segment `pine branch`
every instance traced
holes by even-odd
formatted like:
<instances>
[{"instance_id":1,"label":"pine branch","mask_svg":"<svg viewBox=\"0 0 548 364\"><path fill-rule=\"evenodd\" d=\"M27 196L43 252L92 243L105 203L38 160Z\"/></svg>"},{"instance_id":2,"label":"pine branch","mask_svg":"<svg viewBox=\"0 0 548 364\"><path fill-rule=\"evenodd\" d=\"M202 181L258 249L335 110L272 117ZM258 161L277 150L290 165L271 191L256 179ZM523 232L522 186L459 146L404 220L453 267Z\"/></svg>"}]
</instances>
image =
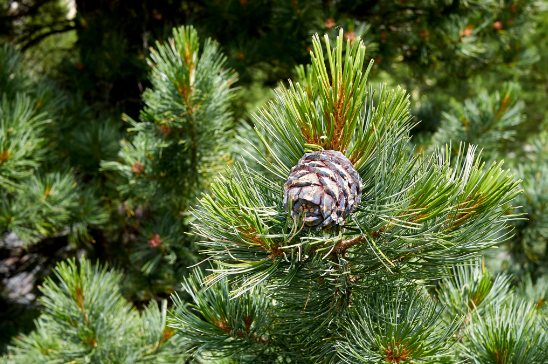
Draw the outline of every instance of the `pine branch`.
<instances>
[{"instance_id":1,"label":"pine branch","mask_svg":"<svg viewBox=\"0 0 548 364\"><path fill-rule=\"evenodd\" d=\"M118 285L122 277L119 273L99 267L92 267L90 262L82 259L77 264L74 259L59 264L55 269L56 280L48 278L42 288L44 295L41 302L44 307L41 315L36 321L37 329L30 334L18 337L10 348L9 363L66 362L78 358L88 362L102 363L121 362L130 358L131 362L175 364L186 358L187 345L175 335L173 331L166 326L167 306L165 300L160 307L154 302L150 303L141 314L124 299L119 289Z\"/></svg>"},{"instance_id":2,"label":"pine branch","mask_svg":"<svg viewBox=\"0 0 548 364\"><path fill-rule=\"evenodd\" d=\"M349 239L340 241L334 246L333 253L340 255L344 255L346 251L350 248L363 242L366 240L362 235Z\"/></svg>"},{"instance_id":3,"label":"pine branch","mask_svg":"<svg viewBox=\"0 0 548 364\"><path fill-rule=\"evenodd\" d=\"M454 113L444 112L442 118L442 124L439 129L432 137L434 145L459 141L477 145L484 149L492 155L508 141L512 141L517 131L516 127L524 121L524 103L517 99L518 89L516 84L508 83L503 85L502 90L491 95L484 91L477 98L465 100L464 104Z\"/></svg>"},{"instance_id":4,"label":"pine branch","mask_svg":"<svg viewBox=\"0 0 548 364\"><path fill-rule=\"evenodd\" d=\"M71 25L66 25L60 28L52 28L51 30L41 33L40 34L35 36L30 39L25 43L23 45L21 48L22 52L38 44L43 40L52 35L66 32L72 30L76 29L76 26L71 23L70 21ZM56 22L55 26L60 26Z\"/></svg>"}]
</instances>

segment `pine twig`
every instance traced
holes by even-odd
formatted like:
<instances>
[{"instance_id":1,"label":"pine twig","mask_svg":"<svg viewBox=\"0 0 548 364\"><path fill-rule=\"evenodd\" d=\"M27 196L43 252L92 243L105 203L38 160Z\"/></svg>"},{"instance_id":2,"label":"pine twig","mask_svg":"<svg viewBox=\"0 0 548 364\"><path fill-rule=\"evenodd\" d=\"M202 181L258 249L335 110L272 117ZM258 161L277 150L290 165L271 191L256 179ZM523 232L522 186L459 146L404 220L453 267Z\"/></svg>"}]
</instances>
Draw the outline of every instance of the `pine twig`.
<instances>
[{"instance_id":1,"label":"pine twig","mask_svg":"<svg viewBox=\"0 0 548 364\"><path fill-rule=\"evenodd\" d=\"M348 249L365 241L365 238L361 235L354 238L345 240L341 240L336 244L334 250L333 248L333 253L339 255L343 255L346 251Z\"/></svg>"}]
</instances>

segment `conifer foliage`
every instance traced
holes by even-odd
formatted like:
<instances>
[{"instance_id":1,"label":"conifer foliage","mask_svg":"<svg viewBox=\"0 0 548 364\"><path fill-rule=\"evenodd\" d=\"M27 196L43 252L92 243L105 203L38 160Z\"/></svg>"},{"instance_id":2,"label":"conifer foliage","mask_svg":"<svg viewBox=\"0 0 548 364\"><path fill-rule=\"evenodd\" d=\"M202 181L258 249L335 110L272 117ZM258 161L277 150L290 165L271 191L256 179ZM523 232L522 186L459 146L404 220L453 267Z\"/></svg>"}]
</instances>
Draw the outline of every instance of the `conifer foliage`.
<instances>
[{"instance_id":1,"label":"conifer foliage","mask_svg":"<svg viewBox=\"0 0 548 364\"><path fill-rule=\"evenodd\" d=\"M197 31L190 26L174 30L172 37L167 44L157 43L157 48L151 50L151 56L148 61L152 70L150 76L152 87L144 92L143 99L146 106L141 113L141 123L125 116L132 127L131 131L135 133L132 141L123 141L120 156L124 163L105 163L103 168L117 169L124 175L127 182L119 187L122 192L130 194L133 199L151 199L157 206L166 205L184 210L208 180L220 167L228 162L229 140L228 134L232 121L228 108L231 95L230 85L237 80L234 72L223 68L225 57L220 53L218 44L210 39L206 40L201 53Z\"/></svg>"},{"instance_id":2,"label":"conifer foliage","mask_svg":"<svg viewBox=\"0 0 548 364\"><path fill-rule=\"evenodd\" d=\"M166 300L159 304L151 303L140 313L128 302L123 298L118 286L123 275L98 265L92 266L88 260L80 260L78 265L74 259L58 264L54 277L47 279L42 289L44 297L41 301L44 308L37 322L37 329L30 334L18 338L14 343L14 350L8 362L21 363L94 363L98 364L117 363L184 363L184 346L171 328L166 327L167 307Z\"/></svg>"},{"instance_id":3,"label":"conifer foliage","mask_svg":"<svg viewBox=\"0 0 548 364\"><path fill-rule=\"evenodd\" d=\"M118 161L104 161L101 169L117 173L117 188L129 214L134 215L137 207L144 207L151 218L139 227L140 239L131 256L131 260L151 281L159 282L151 293L170 291L176 283L172 280L182 278L181 272L191 263L192 249L184 242L189 242L188 232L189 208L200 192L207 188L212 176L231 160L231 130L233 121L229 107L233 92L230 87L238 77L233 71L223 67L226 59L220 52L218 43L209 39L205 41L201 50L197 32L192 26L174 29L172 38L164 44L157 43L149 59L151 87L144 92L143 99L146 106L141 113L141 121L137 121L126 115L124 119L130 124L131 140L122 140Z\"/></svg>"},{"instance_id":4,"label":"conifer foliage","mask_svg":"<svg viewBox=\"0 0 548 364\"><path fill-rule=\"evenodd\" d=\"M477 145L495 157L505 144L513 140L517 132L515 128L524 121L525 117L523 113L524 103L518 99L519 87L513 83L506 83L497 91L490 95L486 90L482 91L478 98L465 100L456 112L444 112L442 116L442 123L437 131L432 137L433 146L445 143L454 143L463 142Z\"/></svg>"},{"instance_id":5,"label":"conifer foliage","mask_svg":"<svg viewBox=\"0 0 548 364\"><path fill-rule=\"evenodd\" d=\"M489 94L486 90L482 90L478 98L464 100L463 104L443 112L440 128L429 138L420 137L424 143L418 149L432 151L439 143L451 143L454 151L458 149L457 142L462 141L478 145L484 156L490 160L505 160L523 181L520 186L524 191L516 197L514 212L521 217L511 222L515 230L505 246L509 254L504 258L509 266L505 269L514 272L516 281L524 279L528 273L539 279L546 273L545 263L548 259L548 231L546 227L548 220L547 182L548 166L548 139L545 131L517 143L516 138L526 118L525 105L518 97L520 89L516 83L505 83L500 90ZM507 153L508 147L512 147L512 153Z\"/></svg>"},{"instance_id":6,"label":"conifer foliage","mask_svg":"<svg viewBox=\"0 0 548 364\"><path fill-rule=\"evenodd\" d=\"M476 274L466 274L466 269L478 266L475 257L483 250L505 240L512 210L512 201L519 193L518 181L497 162L487 164L475 156L476 147L463 145L455 153L450 147L441 146L430 155L415 154L409 146L409 132L412 127L408 97L403 89L389 90L382 86L377 93L367 82L370 66L365 67L364 46L360 39L343 41L342 30L333 48L325 36L325 51L318 36L313 39L312 65L300 71L301 81L278 87L275 99L256 114L256 132L264 143L264 150L257 146L251 154L269 173L262 174L242 164L232 167L212 185L212 193L204 196L194 214L204 253L214 262L209 276L202 278L199 272L183 288L193 299L189 305L177 299L172 324L179 334L191 342L195 358L207 362L228 357L237 362L270 362L281 361L338 363L409 362L433 363L458 361L465 358L478 362L523 362L527 359L542 363L544 351L531 348L544 342L546 335L541 325L533 324L529 330L521 331L504 323L536 314L532 305L510 299L507 303L497 292L507 292L508 279L491 280ZM283 186L291 170L305 153L323 150L340 152L350 161L362 180L362 201L342 224L326 229L311 229L304 226L306 219L283 209ZM484 316L476 317L468 312L481 302L476 296L493 298ZM500 326L513 334L499 337L497 344L482 341ZM441 292L433 296L426 289L444 276L451 282L453 275L456 283L441 284ZM467 350L454 350L461 345Z\"/></svg>"},{"instance_id":7,"label":"conifer foliage","mask_svg":"<svg viewBox=\"0 0 548 364\"><path fill-rule=\"evenodd\" d=\"M45 80L32 80L22 69L22 54L5 44L0 50L0 234L14 232L25 244L33 243L44 237L51 236L68 227L70 234L78 227L78 234L85 239L89 236L86 230L91 226L98 226L107 221L107 214L94 197L94 190L83 186L69 165L65 163L54 165L53 160L58 157L56 147L57 138L56 133L68 120L65 110L67 96Z\"/></svg>"},{"instance_id":8,"label":"conifer foliage","mask_svg":"<svg viewBox=\"0 0 548 364\"><path fill-rule=\"evenodd\" d=\"M218 175L219 168L229 164L232 145L223 139L232 123L226 106L235 75L222 67L224 60L213 41L206 41L200 53L195 29L188 27L174 30L172 41L157 46L150 59L152 88L144 93L146 107L139 122L127 117L135 133L130 141L123 141L118 162L104 162L101 167L124 178L118 189L126 199L128 212L145 203L158 218L157 224L142 225L143 249L136 249L132 258L146 274L164 269L164 261L175 264L189 221L207 262L182 281L181 293L172 295L173 309L168 314L166 301L148 304L140 313L120 295L120 274L83 259L59 264L55 276L44 283L43 311L33 332L13 341L5 363L359 363L547 363L548 357L546 290L534 291L531 279L512 291L508 275L492 276L478 257L483 250L509 240L520 183L499 161L482 162L472 142L480 141L497 145L512 138L514 126L520 124L522 107L511 84L493 96L483 95L478 102L468 102L460 111L467 123L447 113L443 118L465 143L435 145L417 153L409 138L413 123L408 93L402 89L375 88L367 81L373 62L366 63L365 45L359 37L345 37L341 30L333 45L329 37L314 36L310 65L296 69L300 80L278 86L273 100L255 114L255 131L260 144L249 142L248 162L234 163ZM325 207L337 223L314 227L314 220ZM206 190L190 217L185 214L200 189ZM432 140L446 143L448 135L440 131ZM63 175L55 174L39 181L63 181ZM293 197L283 200L288 186ZM214 183L206 183L216 173Z\"/></svg>"}]
</instances>

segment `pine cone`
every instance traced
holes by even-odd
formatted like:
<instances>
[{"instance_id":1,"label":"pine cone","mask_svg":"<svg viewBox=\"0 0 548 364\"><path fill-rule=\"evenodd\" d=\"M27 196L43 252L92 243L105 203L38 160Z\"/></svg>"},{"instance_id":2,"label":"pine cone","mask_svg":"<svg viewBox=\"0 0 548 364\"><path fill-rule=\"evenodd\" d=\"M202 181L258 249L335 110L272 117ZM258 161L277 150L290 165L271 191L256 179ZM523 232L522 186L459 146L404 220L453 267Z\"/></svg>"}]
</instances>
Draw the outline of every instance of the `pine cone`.
<instances>
[{"instance_id":1,"label":"pine cone","mask_svg":"<svg viewBox=\"0 0 548 364\"><path fill-rule=\"evenodd\" d=\"M361 179L351 163L342 153L332 150L326 150L306 154L300 159L297 165L292 168L289 176L284 186L284 207L288 212L290 199L292 208L291 215L294 218L304 214L304 226L310 228L314 227L321 228L328 228L334 223L341 225L361 201Z\"/></svg>"}]
</instances>

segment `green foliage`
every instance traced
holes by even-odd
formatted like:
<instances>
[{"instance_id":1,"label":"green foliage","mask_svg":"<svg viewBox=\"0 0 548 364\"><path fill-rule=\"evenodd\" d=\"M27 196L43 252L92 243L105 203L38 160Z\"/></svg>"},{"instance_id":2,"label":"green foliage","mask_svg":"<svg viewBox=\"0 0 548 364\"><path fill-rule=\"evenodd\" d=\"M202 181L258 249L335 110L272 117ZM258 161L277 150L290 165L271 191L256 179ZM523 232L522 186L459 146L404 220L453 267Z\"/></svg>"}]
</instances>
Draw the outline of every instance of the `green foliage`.
<instances>
[{"instance_id":1,"label":"green foliage","mask_svg":"<svg viewBox=\"0 0 548 364\"><path fill-rule=\"evenodd\" d=\"M534 284L530 275L526 275L525 278L517 288L515 293L520 297L529 302L536 303L538 308L546 308L545 304L548 299L548 281L546 276L542 276Z\"/></svg>"},{"instance_id":2,"label":"green foliage","mask_svg":"<svg viewBox=\"0 0 548 364\"><path fill-rule=\"evenodd\" d=\"M87 200L82 195L82 200L92 204L94 208L78 202L85 188L79 186L74 172L62 164L53 166L48 162L54 155L52 135L58 124L64 121L58 114L62 108L63 96L53 96L54 91L49 84L42 82L35 83L23 73L20 53L5 45L0 51L2 88L2 100L0 106L0 215L0 228L2 233L12 231L27 244L35 242L44 237L54 235L66 227L75 224L79 227L81 237L90 238L86 230L91 226L98 226L106 222L107 214L98 203L89 201L91 191L87 192ZM58 119L53 119L54 114Z\"/></svg>"},{"instance_id":3,"label":"green foliage","mask_svg":"<svg viewBox=\"0 0 548 364\"><path fill-rule=\"evenodd\" d=\"M25 74L21 66L22 60L22 53L7 44L3 44L0 53L0 61L2 65L2 72L0 72L0 91L4 97L4 95L14 96L19 92L28 92L28 88L30 85L30 79L27 74Z\"/></svg>"},{"instance_id":4,"label":"green foliage","mask_svg":"<svg viewBox=\"0 0 548 364\"><path fill-rule=\"evenodd\" d=\"M497 65L534 62L536 55L532 49L520 47L534 15L545 6L542 2L532 1L465 1L461 2L447 1L435 2L428 0L415 1L411 3L393 0L378 3L369 11L365 11L370 4L348 1L341 2L339 11L349 15L365 13L360 19L369 21L380 40L379 53L387 70L391 61L397 60L407 65L413 72L414 79L427 78L434 79L437 87L445 87L451 80L466 78L489 69L496 69Z\"/></svg>"},{"instance_id":5,"label":"green foliage","mask_svg":"<svg viewBox=\"0 0 548 364\"><path fill-rule=\"evenodd\" d=\"M411 126L407 108L408 102L405 92L400 89L391 92L382 88L378 104L379 108L375 108L372 88L367 86L367 77L372 66L371 61L366 71L362 71L365 60L365 47L359 39L354 43L346 42L346 54L343 59L343 37L341 32L333 49L328 48L327 58L331 74L329 75L319 37L315 35L312 56L312 65L305 70L300 68L302 84L290 82L288 90L282 84L277 91L276 99L266 107L260 110L256 116L258 131L269 154L275 157L274 163L262 164L268 169L282 178L286 177L290 169L308 149L339 149L347 153L360 173L369 161L367 157L376 154L380 136L388 133L391 128L397 130L391 135L397 146ZM380 127L379 135L369 132L372 127ZM326 43L329 48L329 37L325 36Z\"/></svg>"},{"instance_id":6,"label":"green foliage","mask_svg":"<svg viewBox=\"0 0 548 364\"><path fill-rule=\"evenodd\" d=\"M444 357L452 355L450 349L454 342L451 337L458 328L458 317L448 324L441 320L441 309L422 288L407 288L389 289L375 293L361 301L356 302L355 310L349 320L350 327L344 331L347 338L346 342L342 344L341 359L349 363L378 362L404 362L439 363Z\"/></svg>"},{"instance_id":7,"label":"green foliage","mask_svg":"<svg viewBox=\"0 0 548 364\"><path fill-rule=\"evenodd\" d=\"M335 2L325 2L314 0L304 0L293 2L271 0L261 3L234 0L222 2L207 0L199 5L189 4L189 8L197 9L192 21L203 34L215 36L223 46L232 66L240 73L246 82L253 78L255 69L267 70L269 83L290 77L292 66L306 62L309 51L309 35L316 33L338 33L337 27L342 27L350 38L360 35L362 24L369 28L368 37L375 46L369 48L371 58L376 58L376 67L393 75L411 78L414 85L433 89L441 93L443 88L475 75L500 70L502 66L516 69L529 65L539 58L534 46L526 41L537 15L546 6L541 1L436 1L424 0L411 2L397 0L377 1L373 2L346 0Z\"/></svg>"},{"instance_id":8,"label":"green foliage","mask_svg":"<svg viewBox=\"0 0 548 364\"><path fill-rule=\"evenodd\" d=\"M12 191L17 188L21 188L21 185L16 182L21 179L32 175L32 169L38 167L40 162L43 161L46 152L45 145L46 140L43 137L45 125L52 121L47 119L44 113L36 114L36 104L27 96L19 94L15 95L15 100L9 101L4 93L0 113L1 122L0 127L2 131L1 140L0 175L1 173L0 187Z\"/></svg>"},{"instance_id":9,"label":"green foliage","mask_svg":"<svg viewBox=\"0 0 548 364\"><path fill-rule=\"evenodd\" d=\"M119 273L107 270L106 267L92 266L89 261L81 259L78 263L73 259L59 264L55 272L55 279L51 278L47 279L42 289L44 296L41 301L44 308L41 315L36 322L37 329L29 335L25 335L15 340L9 354L7 363L49 363L62 362L83 363L184 363L185 352L181 340L166 326L166 301L161 304L151 303L140 314L123 298L118 287L121 277Z\"/></svg>"},{"instance_id":10,"label":"green foliage","mask_svg":"<svg viewBox=\"0 0 548 364\"><path fill-rule=\"evenodd\" d=\"M546 132L529 139L526 144L529 149L518 159L519 165L518 170L524 181L522 185L524 191L517 201L521 207L517 210L525 214L526 218L515 222L517 233L508 246L512 254L512 259L524 272L529 271L537 278L540 274L545 274L544 262L548 259L547 251L548 243L548 232L546 228L548 205L547 195L548 189L547 181L548 171L548 153Z\"/></svg>"},{"instance_id":11,"label":"green foliage","mask_svg":"<svg viewBox=\"0 0 548 364\"><path fill-rule=\"evenodd\" d=\"M2 34L0 38L3 43L16 40L24 49L36 45L49 36L53 34L60 33L73 29L72 21L67 19L68 7L68 3L58 0L48 1L37 2L31 1L24 1L15 5L8 1L3 1L0 5L0 10L3 15L0 21L0 26L2 30Z\"/></svg>"},{"instance_id":12,"label":"green foliage","mask_svg":"<svg viewBox=\"0 0 548 364\"><path fill-rule=\"evenodd\" d=\"M69 142L72 155L71 158L80 168L82 173L95 178L100 175L101 161L111 161L116 160L120 147L120 141L122 134L119 127L116 122L111 119L107 119L103 121L97 120L86 125L81 129L76 129L73 124L69 133L60 133L66 136L71 141L61 141L61 143L66 145L65 142ZM76 119L74 124L79 123Z\"/></svg>"},{"instance_id":13,"label":"green foliage","mask_svg":"<svg viewBox=\"0 0 548 364\"><path fill-rule=\"evenodd\" d=\"M515 279L520 280L528 271L536 278L544 273L543 263L547 257L546 208L547 189L545 176L547 172L547 142L545 132L525 138L520 132L526 127L525 122L527 110L523 101L518 100L518 96L523 94L516 84L506 83L501 89L490 94L484 89L478 97L465 100L461 106L457 102L451 111L443 112L440 127L430 138L426 133L418 135L422 145L417 149L420 153L425 150L433 152L439 142L453 143L453 153L458 153L454 141L463 140L478 145L491 160L508 160L510 165L522 181L521 186L523 193L517 196L512 208L516 218L512 222L514 230L504 246L509 254L498 253L503 260L503 268L515 274ZM508 153L509 147L512 152Z\"/></svg>"},{"instance_id":14,"label":"green foliage","mask_svg":"<svg viewBox=\"0 0 548 364\"><path fill-rule=\"evenodd\" d=\"M507 297L510 280L509 276L499 275L494 279L490 272L485 270L485 268L477 264L459 265L453 268L452 277L444 279L438 291L438 296L440 301L453 315L467 315L472 311L480 309L490 305L497 305L504 301Z\"/></svg>"},{"instance_id":15,"label":"green foliage","mask_svg":"<svg viewBox=\"0 0 548 364\"><path fill-rule=\"evenodd\" d=\"M314 135L321 136L324 132L313 128L329 123L306 124L297 117L291 118L272 109L262 111L263 115L270 115L276 120L269 122L259 116L257 129L269 154L256 157L276 177L270 180L244 168L233 168L228 178L220 178L213 188L215 199L208 196L201 200L202 209L196 212L198 233L205 238L208 254L222 262L226 273L243 273L251 286L286 268L290 271L310 265L329 271L338 263L325 258L334 253L345 252L343 238L359 243L357 252L344 257L357 273L378 269L385 273L404 272L424 276L423 268L434 269L495 244L500 238L498 232L506 226L512 198L518 193L517 182L496 163L487 168L474 156L474 147L453 164L448 153L438 152L430 159L424 159L405 153L409 129L404 92L400 90L393 92L381 92L379 101L363 102L357 127L345 129L343 115L333 123L338 133L350 133L358 139L355 149L347 150L343 143L334 145L350 155L363 181L362 189L367 197L352 218L347 221L343 231L320 232L302 230L287 218L279 197L288 172L311 142ZM298 102L311 104L303 99L308 94L301 88L302 92L288 93L287 99L278 98L278 108L287 110ZM331 100L319 96L316 102L316 114L325 119L334 114L329 107ZM317 87L330 87L316 74ZM348 46L348 54L354 54L360 43ZM370 138L367 143L361 143L361 134ZM328 128L326 143L332 143ZM343 99L331 104L345 105ZM374 99L368 92L361 97ZM343 63L341 55L337 62ZM323 69L316 67L318 74Z\"/></svg>"},{"instance_id":16,"label":"green foliage","mask_svg":"<svg viewBox=\"0 0 548 364\"><path fill-rule=\"evenodd\" d=\"M515 223L518 232L511 243L511 248L516 261L525 264L529 261L536 265L543 265L539 262L545 261L545 256L548 239L548 231L546 228L546 222L548 222L548 214L546 213L548 206L547 195L548 187L547 183L548 167L547 163L535 164L527 166L527 161L520 170L522 176L523 175L524 181L523 185L524 193L517 201L521 207L518 211L523 213L528 217Z\"/></svg>"},{"instance_id":17,"label":"green foliage","mask_svg":"<svg viewBox=\"0 0 548 364\"><path fill-rule=\"evenodd\" d=\"M512 141L516 133L516 126L520 125L524 119L523 111L525 106L523 102L517 99L519 91L516 84L504 84L500 90L490 95L486 90L482 91L478 97L473 99L467 99L461 107L454 113L443 113L442 122L439 129L433 136L433 144L462 142L479 145L491 154L502 148L502 143Z\"/></svg>"},{"instance_id":18,"label":"green foliage","mask_svg":"<svg viewBox=\"0 0 548 364\"><path fill-rule=\"evenodd\" d=\"M518 182L496 162L487 167L475 155L475 147L458 149L454 159L450 148L436 150L429 156L408 152L410 124L408 98L403 90L387 91L384 87L376 98L366 82L367 70L362 74L364 54L360 39L344 44L342 30L333 50L329 47L329 37L325 37L328 53L324 58L319 38L315 36L311 67L299 69L302 82L279 87L275 100L257 114L256 130L264 145L265 153L258 146L253 156L270 174L262 175L243 165L236 165L214 182L211 194L204 195L195 214L195 228L207 255L219 264L213 275L203 279L208 300L192 307L203 314L189 319L188 312L174 311L174 319L185 323L178 332L199 347L208 339L207 352L224 352L223 344L212 345L219 330L223 331L224 325L212 319L211 308L221 304L228 288L237 306L258 289L267 291L276 304L276 318L269 326L272 347L281 357L298 357L297 361L334 363L340 361L437 362L450 360L459 320L468 313L470 302L497 302L494 296L507 290L508 279L502 278L491 283L491 276L460 268L458 281L446 283L445 305L438 307L426 293L424 282L435 279L459 262L470 260L484 249L506 239L506 229L511 218L512 201L519 192ZM281 199L283 185L290 169L307 150L336 149L347 156L360 174L364 199L354 213L339 227L325 230L303 229L284 210ZM240 360L251 362L254 352L234 330L225 330L230 336L230 356L244 351L252 356ZM197 338L187 332L190 327L210 338ZM243 313L241 309L223 321L227 322ZM262 307L263 319L269 316L267 304ZM200 329L203 324L210 328L210 335ZM468 281L466 290L454 288ZM446 308L451 319L444 322ZM283 333L284 341L276 340Z\"/></svg>"},{"instance_id":19,"label":"green foliage","mask_svg":"<svg viewBox=\"0 0 548 364\"><path fill-rule=\"evenodd\" d=\"M425 134L419 138L423 144L419 150L434 150L437 142L453 142L453 151L457 150L453 141L462 140L476 144L485 151L489 159L509 159L510 164L522 181L521 186L523 193L517 196L513 208L515 214L520 217L511 221L515 231L505 244L510 255L505 267L517 276L518 281L529 271L536 278L545 273L543 264L547 259L547 244L548 234L546 230L547 192L546 178L548 165L548 143L545 132L532 136L524 140L517 132L523 128L526 115L525 104L517 98L521 92L516 84L506 83L500 90L490 94L484 89L476 99L466 99L462 105L454 107L452 111L442 113L442 122L437 132L429 139ZM523 146L515 142L516 136L523 140ZM511 147L513 152L508 154L504 151Z\"/></svg>"},{"instance_id":20,"label":"green foliage","mask_svg":"<svg viewBox=\"0 0 548 364\"><path fill-rule=\"evenodd\" d=\"M229 285L226 279L208 289L203 287L204 277L199 269L195 273L183 281L183 289L191 298L190 303L185 303L175 294L174 299L174 314L169 325L192 344L188 349L193 356L204 361L223 358L232 358L238 362L261 361L272 346L271 341L276 339L270 336L269 330L275 309L274 304L262 289L257 288L249 291L235 299L231 298Z\"/></svg>"},{"instance_id":21,"label":"green foliage","mask_svg":"<svg viewBox=\"0 0 548 364\"><path fill-rule=\"evenodd\" d=\"M541 322L546 319L546 310L540 310L543 302L540 298L544 293L533 287L530 279L515 292L510 289L510 277L502 275L495 277L478 262L474 264L458 265L452 271L450 276L443 280L437 292L441 303L451 311L466 315L461 325L458 343L455 348L455 360L466 360L472 363L544 363L548 354L545 349L548 336ZM539 290L544 285L539 282Z\"/></svg>"},{"instance_id":22,"label":"green foliage","mask_svg":"<svg viewBox=\"0 0 548 364\"><path fill-rule=\"evenodd\" d=\"M141 121L136 121L124 114L124 119L131 124L130 130L132 138L122 140L117 161L103 161L101 171L112 174L128 215L135 215L138 209L145 208L148 215L147 220L136 224L137 238L130 254L130 262L149 282L148 292L135 292L146 297L158 293L171 293L186 271L185 267L195 261L194 250L190 245L194 238L188 236L190 218L188 210L197 196L208 187L213 176L223 166L231 160L233 119L229 106L233 93L230 87L236 80L235 72L224 68L226 58L219 50L219 44L207 39L201 48L196 30L190 26L173 29L173 37L165 44L157 43L149 59L151 87L144 92L143 97L146 106L141 113Z\"/></svg>"},{"instance_id":23,"label":"green foliage","mask_svg":"<svg viewBox=\"0 0 548 364\"><path fill-rule=\"evenodd\" d=\"M516 299L512 299L505 305L492 305L487 308L485 314L481 316L474 312L470 317L470 322L465 335L471 338L462 346L462 356L474 363L544 363L548 357L546 350L548 342L548 335L539 323L540 315L536 309L536 305Z\"/></svg>"},{"instance_id":24,"label":"green foliage","mask_svg":"<svg viewBox=\"0 0 548 364\"><path fill-rule=\"evenodd\" d=\"M157 217L154 221L143 223L140 232L140 243L135 249L130 258L133 263L140 267L142 272L148 275L156 272L160 272L165 269L164 265L173 266L181 268L189 261L177 261L184 257L188 258L194 255L194 248L181 243L189 239L186 235L187 229L182 220L175 217L168 213L162 217ZM170 282L165 291L169 291L169 286L179 282Z\"/></svg>"},{"instance_id":25,"label":"green foliage","mask_svg":"<svg viewBox=\"0 0 548 364\"><path fill-rule=\"evenodd\" d=\"M154 199L157 206L168 205L175 209L186 209L190 202L218 169L220 164L228 161L227 151L229 146L227 131L231 127L232 119L228 107L231 95L230 86L236 79L230 71L222 69L225 58L219 51L217 43L207 40L200 55L197 32L190 27L173 30L173 37L167 45L157 44L157 51L153 51L149 62L152 72L150 78L153 88L146 91L143 96L146 107L141 114L142 122L137 122L128 117L132 131L137 133L132 142L123 142L120 156L125 163L104 163L104 169L116 169L121 172L128 182L118 188L126 194L136 190L133 196L137 199Z\"/></svg>"},{"instance_id":26,"label":"green foliage","mask_svg":"<svg viewBox=\"0 0 548 364\"><path fill-rule=\"evenodd\" d=\"M28 0L6 10L0 21L4 38L21 47L31 47L50 33L70 31L39 45L54 48L42 58L32 48L23 54L5 45L0 52L0 233L13 232L27 244L59 237L91 255L127 268L125 278L82 262L79 272L73 261L59 268L58 282L50 279L44 286L43 312L35 332L15 342L8 362L218 362L242 362L545 363L545 267L548 260L546 210L547 138L543 133L528 139L524 132L537 131L545 114L545 1L315 1L139 1L106 3L77 0L77 18L67 19L65 5L57 0ZM289 217L280 201L288 172L306 152L337 149L350 159L363 179L363 202L344 224L328 230L305 230ZM211 277L198 270L189 278L182 279L197 258L190 223L212 265ZM515 275L489 273L475 259L484 250L497 245L502 268ZM166 304L145 303L171 294L183 279L183 288L173 299L172 329L166 329ZM270 104L252 111L267 97L270 84L295 76L298 81L279 85ZM192 23L208 40L201 42L193 27L176 28L169 39L168 30L180 23ZM117 286L144 309L139 314L120 296ZM236 123L255 110L255 130ZM82 311L76 289L88 285ZM326 32L327 52L322 47L315 32ZM502 169L504 158L523 183ZM35 71L48 73L57 83L39 79ZM367 84L373 78L403 87ZM241 75L239 92L230 86L237 81L234 69ZM312 64L294 68L312 54ZM203 193L199 208L192 210L196 197ZM409 109L416 105L417 128ZM475 144L490 163L480 161ZM68 56L51 66L56 54ZM78 41L62 50L69 38ZM245 148L250 157L234 154ZM420 147L409 142L412 132ZM120 124L121 113L129 129Z\"/></svg>"}]
</instances>

